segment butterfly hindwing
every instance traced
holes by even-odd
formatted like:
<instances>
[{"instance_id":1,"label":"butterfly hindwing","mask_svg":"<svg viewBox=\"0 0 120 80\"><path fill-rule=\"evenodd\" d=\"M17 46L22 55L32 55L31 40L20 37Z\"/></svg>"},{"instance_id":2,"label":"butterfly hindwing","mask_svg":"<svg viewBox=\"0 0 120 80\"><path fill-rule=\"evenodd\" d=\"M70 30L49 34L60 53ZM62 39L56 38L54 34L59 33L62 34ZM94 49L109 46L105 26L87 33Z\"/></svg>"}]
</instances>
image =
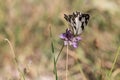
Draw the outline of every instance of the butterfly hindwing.
<instances>
[{"instance_id":1,"label":"butterfly hindwing","mask_svg":"<svg viewBox=\"0 0 120 80\"><path fill-rule=\"evenodd\" d=\"M78 12L73 12L73 14L72 15L68 15L64 14L64 17L66 21L68 21L72 29L74 35L78 35L82 33L84 29L84 28L88 23L90 17L89 14L85 14Z\"/></svg>"}]
</instances>

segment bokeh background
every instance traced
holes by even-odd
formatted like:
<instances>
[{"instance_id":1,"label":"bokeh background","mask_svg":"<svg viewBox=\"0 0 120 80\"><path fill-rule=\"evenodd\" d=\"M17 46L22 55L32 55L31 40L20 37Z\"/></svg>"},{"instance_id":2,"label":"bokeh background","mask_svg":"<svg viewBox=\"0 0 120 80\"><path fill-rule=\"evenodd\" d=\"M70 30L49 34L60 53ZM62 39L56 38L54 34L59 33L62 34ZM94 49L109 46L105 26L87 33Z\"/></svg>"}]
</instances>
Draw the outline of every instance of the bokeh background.
<instances>
[{"instance_id":1,"label":"bokeh background","mask_svg":"<svg viewBox=\"0 0 120 80\"><path fill-rule=\"evenodd\" d=\"M64 32L68 25L64 18L64 14L70 14L75 11L86 12L90 14L90 20L85 30L81 36L83 40L79 43L79 47L76 49L69 47L69 77L68 75L69 80L99 80L104 80L105 75L108 73L112 66L113 61L117 50L120 43L120 0L0 0L0 80L19 80L20 78L18 70L15 64L14 63L13 56L11 52L11 50L8 44L4 39L9 39L12 44L18 61L18 65L21 71L25 73L26 80L55 80L53 70L54 66L53 65L53 54L51 53L51 49L50 26L51 28L54 42L55 52L56 56L58 54L62 46L62 40L60 40L59 35ZM65 46L59 58L57 65L58 72L59 78L61 80L65 79L65 70L66 48ZM118 58L112 74L113 80L120 80L120 58ZM102 78L100 79L100 78L102 74L103 79Z\"/></svg>"}]
</instances>

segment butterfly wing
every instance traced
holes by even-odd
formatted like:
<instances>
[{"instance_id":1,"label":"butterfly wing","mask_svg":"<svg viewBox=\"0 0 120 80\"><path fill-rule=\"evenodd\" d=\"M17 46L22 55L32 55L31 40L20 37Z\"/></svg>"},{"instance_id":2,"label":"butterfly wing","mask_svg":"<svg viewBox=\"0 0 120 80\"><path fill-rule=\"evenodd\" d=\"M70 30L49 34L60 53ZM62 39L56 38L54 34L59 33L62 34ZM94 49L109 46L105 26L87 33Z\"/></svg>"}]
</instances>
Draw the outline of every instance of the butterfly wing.
<instances>
[{"instance_id":1,"label":"butterfly wing","mask_svg":"<svg viewBox=\"0 0 120 80\"><path fill-rule=\"evenodd\" d=\"M89 14L83 14L79 12L73 12L73 14L72 15L68 15L64 14L64 17L66 20L66 22L67 20L72 28L74 36L75 35L79 35L83 32L84 28L87 24L89 20L90 17Z\"/></svg>"},{"instance_id":2,"label":"butterfly wing","mask_svg":"<svg viewBox=\"0 0 120 80\"><path fill-rule=\"evenodd\" d=\"M76 34L78 35L82 33L86 25L88 24L89 18L90 17L89 14L79 14L76 18L75 20L76 22L77 33Z\"/></svg>"},{"instance_id":3,"label":"butterfly wing","mask_svg":"<svg viewBox=\"0 0 120 80\"><path fill-rule=\"evenodd\" d=\"M76 35L76 28L77 30L76 26L76 22L75 21L76 15L68 15L64 14L64 16L65 20L69 22L69 26L70 25L74 35L75 33Z\"/></svg>"},{"instance_id":4,"label":"butterfly wing","mask_svg":"<svg viewBox=\"0 0 120 80\"><path fill-rule=\"evenodd\" d=\"M64 14L64 19L65 17L66 21L68 21L72 29L74 35L79 35L83 32L84 28L88 23L90 17L89 14L83 14L79 12L73 12L73 14L72 15L68 15Z\"/></svg>"}]
</instances>

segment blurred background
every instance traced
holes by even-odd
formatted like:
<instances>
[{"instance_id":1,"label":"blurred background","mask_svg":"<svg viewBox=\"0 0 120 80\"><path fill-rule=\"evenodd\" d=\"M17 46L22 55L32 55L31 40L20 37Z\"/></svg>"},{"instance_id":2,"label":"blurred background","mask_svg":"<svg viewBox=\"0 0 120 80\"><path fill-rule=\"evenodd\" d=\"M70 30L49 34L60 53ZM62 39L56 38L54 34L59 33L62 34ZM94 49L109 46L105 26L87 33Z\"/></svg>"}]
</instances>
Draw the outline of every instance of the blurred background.
<instances>
[{"instance_id":1,"label":"blurred background","mask_svg":"<svg viewBox=\"0 0 120 80\"><path fill-rule=\"evenodd\" d=\"M75 11L86 12L90 14L90 19L88 25L85 30L81 36L83 40L79 43L79 47L76 49L69 47L69 77L68 75L69 80L102 80L101 76L103 76L103 80L104 80L105 75L108 73L112 66L113 61L117 50L120 43L120 0L64 0L0 0L0 80L20 80L19 72L18 71L15 64L14 63L13 56L10 48L8 44L4 39L9 39L12 44L18 61L18 65L21 71L25 73L26 80L55 80L53 70L54 66L53 65L53 55L51 52L51 48L50 29L49 29L51 26L54 42L55 52L56 56L59 52L62 46L62 40L60 40L59 35L64 32L68 25L64 18L64 14L70 14ZM60 80L63 80L65 77L65 71L66 47L64 47L57 64L58 74ZM112 74L113 80L120 80L120 58L118 58Z\"/></svg>"}]
</instances>

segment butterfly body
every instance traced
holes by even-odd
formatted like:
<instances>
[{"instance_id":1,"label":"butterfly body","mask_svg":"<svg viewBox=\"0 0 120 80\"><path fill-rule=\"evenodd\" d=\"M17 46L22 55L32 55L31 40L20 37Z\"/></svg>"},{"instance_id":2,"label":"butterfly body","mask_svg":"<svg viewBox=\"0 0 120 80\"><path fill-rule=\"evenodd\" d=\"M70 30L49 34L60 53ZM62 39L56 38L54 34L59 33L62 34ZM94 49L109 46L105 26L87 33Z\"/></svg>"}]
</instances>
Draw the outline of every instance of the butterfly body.
<instances>
[{"instance_id":1,"label":"butterfly body","mask_svg":"<svg viewBox=\"0 0 120 80\"><path fill-rule=\"evenodd\" d=\"M73 14L69 15L64 14L64 17L66 21L68 21L72 29L73 34L76 35L80 35L83 31L85 27L88 23L90 17L89 14L85 14L80 12L73 12Z\"/></svg>"}]
</instances>

